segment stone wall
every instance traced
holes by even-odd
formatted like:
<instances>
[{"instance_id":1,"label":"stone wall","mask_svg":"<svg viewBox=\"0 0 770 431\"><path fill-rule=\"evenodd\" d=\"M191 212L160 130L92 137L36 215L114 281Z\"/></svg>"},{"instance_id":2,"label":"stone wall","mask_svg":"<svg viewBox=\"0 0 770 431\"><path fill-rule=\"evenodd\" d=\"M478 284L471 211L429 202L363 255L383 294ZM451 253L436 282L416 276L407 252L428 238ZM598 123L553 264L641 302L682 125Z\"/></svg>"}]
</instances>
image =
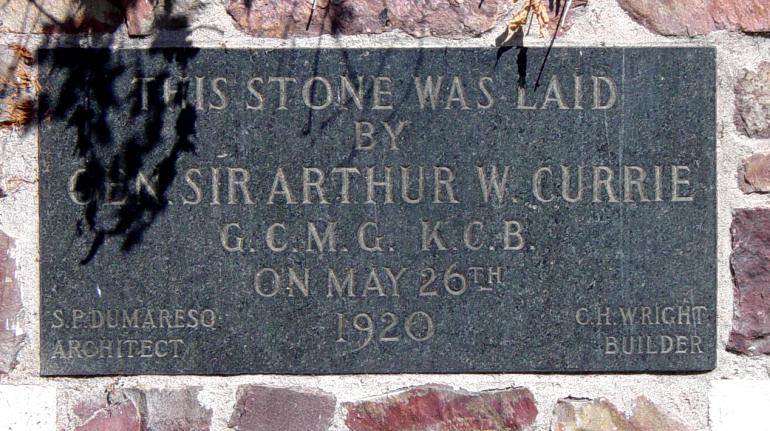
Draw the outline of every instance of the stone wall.
<instances>
[{"instance_id":1,"label":"stone wall","mask_svg":"<svg viewBox=\"0 0 770 431\"><path fill-rule=\"evenodd\" d=\"M558 46L717 46L718 146L718 366L712 373L677 375L528 375L524 374L472 375L415 375L175 377L161 376L86 378L39 378L37 231L37 130L31 122L36 89L34 49L49 46L137 47L180 46L219 47L493 47L505 32L506 23L520 6L501 0L316 0L273 0L7 0L0 2L0 258L0 428L18 430L348 430L359 431L390 430L750 430L770 429L763 419L770 401L770 191L770 5L766 0L575 0L566 26L559 31ZM528 47L547 44L533 28L523 39ZM552 32L556 13L550 9Z\"/></svg>"}]
</instances>

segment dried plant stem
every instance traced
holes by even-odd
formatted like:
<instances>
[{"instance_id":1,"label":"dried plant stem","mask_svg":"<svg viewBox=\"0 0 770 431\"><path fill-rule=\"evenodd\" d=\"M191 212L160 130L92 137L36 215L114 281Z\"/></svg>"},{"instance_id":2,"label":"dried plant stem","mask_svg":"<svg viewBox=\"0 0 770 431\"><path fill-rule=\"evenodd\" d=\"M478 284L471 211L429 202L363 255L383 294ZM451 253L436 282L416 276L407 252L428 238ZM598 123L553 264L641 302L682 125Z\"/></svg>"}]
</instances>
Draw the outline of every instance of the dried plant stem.
<instances>
[{"instance_id":1,"label":"dried plant stem","mask_svg":"<svg viewBox=\"0 0 770 431\"><path fill-rule=\"evenodd\" d=\"M558 22L555 30L552 36L547 50L539 71L535 84L535 88L539 87L540 80L542 76L546 62L551 51L560 28L565 21L568 11L571 6L572 0L567 0L564 8L562 9L561 16Z\"/></svg>"},{"instance_id":2,"label":"dried plant stem","mask_svg":"<svg viewBox=\"0 0 770 431\"><path fill-rule=\"evenodd\" d=\"M508 23L508 33L507 38L502 42L506 42L512 38L516 32L522 29L522 27L530 21L531 17L535 17L539 23L540 33L541 37L546 37L548 32L547 25L550 21L547 8L540 0L524 0L524 5L514 16ZM513 4L517 2L517 0L513 0Z\"/></svg>"}]
</instances>

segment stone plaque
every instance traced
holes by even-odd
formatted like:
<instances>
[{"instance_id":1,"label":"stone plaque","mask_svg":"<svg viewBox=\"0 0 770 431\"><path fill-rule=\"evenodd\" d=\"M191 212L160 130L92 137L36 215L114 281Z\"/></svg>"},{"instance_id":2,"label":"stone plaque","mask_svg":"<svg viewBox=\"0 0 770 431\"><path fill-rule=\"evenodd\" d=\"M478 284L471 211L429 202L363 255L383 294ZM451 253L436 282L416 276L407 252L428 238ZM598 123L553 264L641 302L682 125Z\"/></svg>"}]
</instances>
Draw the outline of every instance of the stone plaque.
<instances>
[{"instance_id":1,"label":"stone plaque","mask_svg":"<svg viewBox=\"0 0 770 431\"><path fill-rule=\"evenodd\" d=\"M105 50L40 50L40 185L41 368L44 375L132 374L578 372L705 371L715 366L716 205L715 180L715 51L707 48L553 49L537 82L546 51L541 49Z\"/></svg>"}]
</instances>

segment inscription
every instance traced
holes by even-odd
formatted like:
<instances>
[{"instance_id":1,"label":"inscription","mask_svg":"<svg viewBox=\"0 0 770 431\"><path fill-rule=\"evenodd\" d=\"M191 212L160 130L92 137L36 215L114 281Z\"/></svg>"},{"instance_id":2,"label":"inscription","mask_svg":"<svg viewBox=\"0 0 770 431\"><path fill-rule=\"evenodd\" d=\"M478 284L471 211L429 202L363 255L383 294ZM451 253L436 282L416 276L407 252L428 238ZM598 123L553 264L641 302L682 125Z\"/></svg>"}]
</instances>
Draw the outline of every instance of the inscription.
<instances>
[{"instance_id":1,"label":"inscription","mask_svg":"<svg viewBox=\"0 0 770 431\"><path fill-rule=\"evenodd\" d=\"M467 173L453 166L390 166L361 168L351 167L336 167L325 170L319 167L305 167L300 170L290 166L279 167L273 172L264 172L238 167L189 168L184 173L185 184L179 196L166 195L164 199L176 200L184 205L253 205L262 203L268 205L327 205L380 204L384 205L459 204L463 202L454 184L459 181L477 181L478 192L488 202L511 204L527 198L543 203L556 201L598 203L677 202L693 202L692 167L684 165L623 166L619 169L608 166L542 166L535 170L528 185L513 177L511 165L493 165L472 166ZM137 199L160 201L159 177L137 171L135 180L127 181L124 173L119 172L113 179L109 177L95 187L87 169L79 168L71 174L68 184L68 194L73 203L84 206L102 198L105 205L123 206ZM263 178L266 174L272 179L269 189L254 190L250 178Z\"/></svg>"},{"instance_id":2,"label":"inscription","mask_svg":"<svg viewBox=\"0 0 770 431\"><path fill-rule=\"evenodd\" d=\"M401 97L392 77L367 75L354 77L341 75L337 76L312 76L305 78L290 76L225 77L221 76L176 76L172 77L136 76L131 81L136 98L143 111L151 110L154 101L160 102L163 108L182 108L192 107L200 111L223 111L236 108L254 111L272 111L291 110L290 105L317 111L332 109L367 111L388 111L395 110L393 100ZM523 87L517 88L515 108L524 110L549 109L572 110L608 110L616 107L618 99L618 87L614 76L550 75L545 92L536 96ZM491 110L496 104L495 78L490 76L471 77L463 76L426 75L414 77L409 88L402 89L415 95L420 110ZM365 136L371 138L373 123L366 123ZM399 135L386 126L392 139ZM246 97L240 97L246 91Z\"/></svg>"},{"instance_id":3,"label":"inscription","mask_svg":"<svg viewBox=\"0 0 770 431\"><path fill-rule=\"evenodd\" d=\"M700 305L681 304L677 305L662 305L656 304L652 306L621 306L613 307L607 306L587 307L579 308L575 314L575 320L579 325L610 326L620 325L631 326L683 325L701 325L707 323L708 306Z\"/></svg>"},{"instance_id":4,"label":"inscription","mask_svg":"<svg viewBox=\"0 0 770 431\"><path fill-rule=\"evenodd\" d=\"M84 331L125 333L125 330L141 330L148 331L158 329L191 331L205 329L215 329L217 325L217 312L211 309L115 309L57 309L52 312L50 328L55 330L64 328ZM176 338L157 339L153 338L115 338L81 339L56 339L51 359L135 359L148 358L161 359L165 358L174 359L183 358L187 351L184 339Z\"/></svg>"},{"instance_id":5,"label":"inscription","mask_svg":"<svg viewBox=\"0 0 770 431\"><path fill-rule=\"evenodd\" d=\"M704 305L691 305L686 303L677 305L623 306L612 307L608 306L586 307L579 308L574 315L577 325L586 326L612 327L617 326L632 327L635 332L643 332L646 327L666 327L680 332L655 335L604 335L604 354L609 355L623 354L628 355L639 354L643 355L662 354L704 354L702 337L698 335L687 335L682 332L689 332L698 326L707 324L711 318L709 308Z\"/></svg>"},{"instance_id":6,"label":"inscription","mask_svg":"<svg viewBox=\"0 0 770 431\"><path fill-rule=\"evenodd\" d=\"M695 335L678 335L677 334L652 336L648 335L628 336L606 336L606 341L605 354L610 355L622 354L626 355L637 354L647 355L676 353L677 354L703 354L702 345L702 337Z\"/></svg>"},{"instance_id":7,"label":"inscription","mask_svg":"<svg viewBox=\"0 0 770 431\"><path fill-rule=\"evenodd\" d=\"M350 352L355 352L365 348L374 341L382 343L405 341L409 339L416 342L428 341L435 333L435 324L432 318L427 312L417 311L410 314L403 320L395 314L387 311L380 315L378 321L366 313L360 313L351 318L345 314L337 314L338 335L336 343L349 343L349 336L348 321L361 339L358 346Z\"/></svg>"},{"instance_id":8,"label":"inscription","mask_svg":"<svg viewBox=\"0 0 770 431\"><path fill-rule=\"evenodd\" d=\"M173 329L185 329L214 328L217 320L216 311L209 309L200 310L194 309L187 310L181 309L130 309L93 309L89 310L77 309L68 310L59 309L53 310L51 328L94 329L154 329L158 328Z\"/></svg>"},{"instance_id":9,"label":"inscription","mask_svg":"<svg viewBox=\"0 0 770 431\"><path fill-rule=\"evenodd\" d=\"M185 353L185 342L180 339L115 339L79 340L68 339L56 341L51 359L118 359L129 358L161 359L165 358L174 359L182 358Z\"/></svg>"},{"instance_id":10,"label":"inscription","mask_svg":"<svg viewBox=\"0 0 770 431\"><path fill-rule=\"evenodd\" d=\"M505 52L489 49L242 50L42 51L43 89L40 124L41 366L45 375L184 373L188 374L599 371L698 371L713 368L715 353L715 187L714 52L705 48L553 49L537 89L533 86L546 50L532 49Z\"/></svg>"}]
</instances>

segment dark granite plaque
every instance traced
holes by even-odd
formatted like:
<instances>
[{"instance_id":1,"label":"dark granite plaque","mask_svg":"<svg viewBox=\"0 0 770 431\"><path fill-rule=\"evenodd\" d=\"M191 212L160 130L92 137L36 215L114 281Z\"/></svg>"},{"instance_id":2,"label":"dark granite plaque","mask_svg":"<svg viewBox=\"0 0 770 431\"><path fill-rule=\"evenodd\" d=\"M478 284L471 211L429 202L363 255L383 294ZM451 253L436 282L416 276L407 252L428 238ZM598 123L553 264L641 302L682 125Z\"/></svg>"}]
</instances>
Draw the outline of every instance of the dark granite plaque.
<instances>
[{"instance_id":1,"label":"dark granite plaque","mask_svg":"<svg viewBox=\"0 0 770 431\"><path fill-rule=\"evenodd\" d=\"M535 87L545 49L489 49L223 50L41 50L40 193L41 363L44 375L127 374L577 372L704 371L715 365L716 205L715 182L715 51L707 48L553 49Z\"/></svg>"}]
</instances>

